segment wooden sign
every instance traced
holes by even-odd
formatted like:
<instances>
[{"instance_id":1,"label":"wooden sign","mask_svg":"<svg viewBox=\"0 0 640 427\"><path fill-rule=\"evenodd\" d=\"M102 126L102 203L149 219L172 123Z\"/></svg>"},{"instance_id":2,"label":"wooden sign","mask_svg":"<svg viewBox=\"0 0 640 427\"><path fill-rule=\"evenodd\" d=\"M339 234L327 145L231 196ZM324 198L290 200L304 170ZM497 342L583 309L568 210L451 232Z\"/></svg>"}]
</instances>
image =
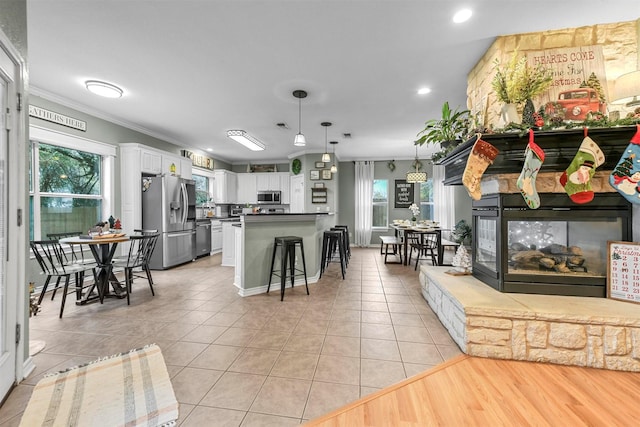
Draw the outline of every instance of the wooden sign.
<instances>
[{"instance_id":1,"label":"wooden sign","mask_svg":"<svg viewBox=\"0 0 640 427\"><path fill-rule=\"evenodd\" d=\"M33 105L29 105L28 112L29 110L29 116L47 121L71 128L86 132L86 122L81 120L77 119L58 113L39 107Z\"/></svg>"},{"instance_id":2,"label":"wooden sign","mask_svg":"<svg viewBox=\"0 0 640 427\"><path fill-rule=\"evenodd\" d=\"M607 298L622 300L636 303L640 303L640 243L632 242L608 241Z\"/></svg>"},{"instance_id":3,"label":"wooden sign","mask_svg":"<svg viewBox=\"0 0 640 427\"><path fill-rule=\"evenodd\" d=\"M192 160L192 165L195 167L201 168L209 170L214 170L214 160L206 156L201 155L187 150L182 150L182 156L188 158Z\"/></svg>"},{"instance_id":4,"label":"wooden sign","mask_svg":"<svg viewBox=\"0 0 640 427\"><path fill-rule=\"evenodd\" d=\"M395 199L394 208L408 208L414 201L414 183L409 183L405 180L395 180Z\"/></svg>"}]
</instances>

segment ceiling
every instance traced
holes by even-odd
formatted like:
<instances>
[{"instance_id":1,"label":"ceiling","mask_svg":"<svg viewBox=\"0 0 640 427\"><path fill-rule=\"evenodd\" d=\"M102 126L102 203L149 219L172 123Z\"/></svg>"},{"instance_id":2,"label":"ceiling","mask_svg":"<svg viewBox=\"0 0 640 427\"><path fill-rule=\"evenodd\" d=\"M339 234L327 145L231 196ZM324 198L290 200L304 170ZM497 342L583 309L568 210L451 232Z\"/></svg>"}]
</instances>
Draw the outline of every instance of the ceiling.
<instances>
[{"instance_id":1,"label":"ceiling","mask_svg":"<svg viewBox=\"0 0 640 427\"><path fill-rule=\"evenodd\" d=\"M442 104L447 100L452 107L466 107L466 76L497 36L537 31L634 20L640 18L639 0L526 1L522 0L426 0L416 1L394 0L375 1L353 0L144 0L27 0L29 73L31 93L191 149L211 150L210 156L232 163L264 163L283 161L305 153L322 153L325 146L325 128L319 124L327 120L334 124L326 129L328 141L339 141L334 147L340 160L376 160L409 159L415 156L414 140L426 120L439 117ZM115 83L125 91L121 99L101 98L88 92L82 83L89 78ZM266 151L253 152L225 137L228 129L243 129L266 144ZM291 93L300 88L309 93L301 102L301 129L307 140L307 147L293 147L293 139L298 130L298 100ZM464 5L473 9L473 17L465 24L453 24L451 15ZM424 85L433 89L429 95L418 95L416 91ZM430 158L430 148L420 146L419 157ZM288 129L279 128L276 123L286 123Z\"/></svg>"}]
</instances>

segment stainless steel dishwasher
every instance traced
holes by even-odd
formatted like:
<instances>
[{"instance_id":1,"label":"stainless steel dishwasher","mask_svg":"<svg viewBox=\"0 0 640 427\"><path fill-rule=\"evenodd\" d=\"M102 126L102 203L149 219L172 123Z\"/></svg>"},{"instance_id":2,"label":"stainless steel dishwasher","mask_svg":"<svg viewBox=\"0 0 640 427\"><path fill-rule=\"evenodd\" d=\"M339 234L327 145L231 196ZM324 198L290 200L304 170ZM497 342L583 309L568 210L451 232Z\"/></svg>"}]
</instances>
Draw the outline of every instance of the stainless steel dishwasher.
<instances>
[{"instance_id":1,"label":"stainless steel dishwasher","mask_svg":"<svg viewBox=\"0 0 640 427\"><path fill-rule=\"evenodd\" d=\"M198 219L196 222L196 257L200 257L202 256L209 255L211 251L211 219Z\"/></svg>"}]
</instances>

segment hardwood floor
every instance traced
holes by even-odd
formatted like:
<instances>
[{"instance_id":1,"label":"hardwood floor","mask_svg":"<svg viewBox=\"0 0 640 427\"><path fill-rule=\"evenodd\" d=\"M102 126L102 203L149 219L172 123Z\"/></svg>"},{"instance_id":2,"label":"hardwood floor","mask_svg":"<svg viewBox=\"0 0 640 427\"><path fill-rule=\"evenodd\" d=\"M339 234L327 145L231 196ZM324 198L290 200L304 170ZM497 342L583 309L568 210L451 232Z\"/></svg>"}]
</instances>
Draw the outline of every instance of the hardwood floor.
<instances>
[{"instance_id":1,"label":"hardwood floor","mask_svg":"<svg viewBox=\"0 0 640 427\"><path fill-rule=\"evenodd\" d=\"M640 392L640 374L636 373L518 361L479 358L461 355L432 369L372 394L306 424L307 427L354 426L521 426L636 426L640 424L640 406L636 403Z\"/></svg>"}]
</instances>

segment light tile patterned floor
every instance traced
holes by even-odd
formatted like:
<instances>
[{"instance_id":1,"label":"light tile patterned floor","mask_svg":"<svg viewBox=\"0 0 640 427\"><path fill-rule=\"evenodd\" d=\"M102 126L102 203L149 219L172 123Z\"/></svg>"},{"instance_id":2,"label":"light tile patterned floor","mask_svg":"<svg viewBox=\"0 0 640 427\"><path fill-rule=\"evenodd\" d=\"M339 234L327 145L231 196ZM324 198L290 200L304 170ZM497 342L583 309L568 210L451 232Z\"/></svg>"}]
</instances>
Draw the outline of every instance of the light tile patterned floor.
<instances>
[{"instance_id":1,"label":"light tile patterned floor","mask_svg":"<svg viewBox=\"0 0 640 427\"><path fill-rule=\"evenodd\" d=\"M155 342L162 348L180 408L180 425L277 426L298 425L370 393L416 374L461 353L420 294L418 274L413 267L384 263L378 249L353 249L345 280L341 279L338 263L333 263L319 282L310 286L310 296L305 295L304 286L287 287L283 303L276 288L270 294L241 298L232 283L233 268L220 266L220 255L209 257L166 271L153 271L156 295L152 297L145 280L137 279L129 307L124 300L111 299L77 308L69 299L63 319L57 319L60 295L53 301L45 299L41 313L31 319L31 340L46 340L46 349L34 357L37 369L12 392L0 411L0 425L17 426L33 387L44 374Z\"/></svg>"}]
</instances>

